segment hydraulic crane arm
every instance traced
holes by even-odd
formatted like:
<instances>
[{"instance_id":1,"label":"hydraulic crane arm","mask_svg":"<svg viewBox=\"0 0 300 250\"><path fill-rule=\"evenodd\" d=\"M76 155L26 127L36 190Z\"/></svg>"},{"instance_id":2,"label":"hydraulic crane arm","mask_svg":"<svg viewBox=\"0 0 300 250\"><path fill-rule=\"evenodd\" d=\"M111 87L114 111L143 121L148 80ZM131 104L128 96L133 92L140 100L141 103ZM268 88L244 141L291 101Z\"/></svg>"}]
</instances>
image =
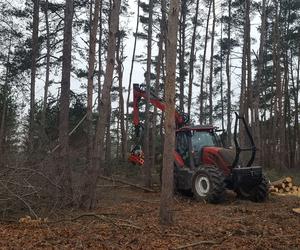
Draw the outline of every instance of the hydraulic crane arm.
<instances>
[{"instance_id":1,"label":"hydraulic crane arm","mask_svg":"<svg viewBox=\"0 0 300 250\"><path fill-rule=\"evenodd\" d=\"M133 87L133 122L135 126L139 126L140 123L139 118L139 103L142 97L143 98L147 99L147 93L145 89L144 90L144 85L134 84ZM149 100L152 105L163 111L165 110L165 103L158 97L152 92L150 90L150 100ZM187 124L188 122L188 116L177 111L175 111L175 119L176 127L178 128L183 126Z\"/></svg>"},{"instance_id":2,"label":"hydraulic crane arm","mask_svg":"<svg viewBox=\"0 0 300 250\"><path fill-rule=\"evenodd\" d=\"M133 121L135 128L136 132L136 136L140 141L141 137L141 129L142 127L140 123L139 116L139 103L142 98L147 99L147 92L145 89L145 85L133 84ZM144 156L141 145L138 142L131 151L131 154L128 160L134 164L143 165L144 161ZM181 113L176 110L174 116L175 114L175 120L176 128L180 128L187 124L189 120L189 116L185 114ZM150 97L149 101L152 105L161 110L164 111L166 106L163 100L158 97L151 91L149 93ZM180 165L183 165L182 159L180 162L181 157L178 157L175 151L175 159L179 158Z\"/></svg>"}]
</instances>

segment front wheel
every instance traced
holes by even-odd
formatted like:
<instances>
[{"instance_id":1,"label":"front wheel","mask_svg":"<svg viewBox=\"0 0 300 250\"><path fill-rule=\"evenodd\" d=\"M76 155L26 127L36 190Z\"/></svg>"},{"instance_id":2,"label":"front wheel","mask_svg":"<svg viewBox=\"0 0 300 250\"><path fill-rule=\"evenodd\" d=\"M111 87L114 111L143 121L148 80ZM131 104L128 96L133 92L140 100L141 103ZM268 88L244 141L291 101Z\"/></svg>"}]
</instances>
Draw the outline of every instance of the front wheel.
<instances>
[{"instance_id":1,"label":"front wheel","mask_svg":"<svg viewBox=\"0 0 300 250\"><path fill-rule=\"evenodd\" d=\"M225 178L223 172L218 168L214 166L200 166L197 170L193 177L192 184L192 189L194 196L197 200L204 200L212 203L216 203L220 202L223 198L224 197L225 185L225 181L224 183Z\"/></svg>"}]
</instances>

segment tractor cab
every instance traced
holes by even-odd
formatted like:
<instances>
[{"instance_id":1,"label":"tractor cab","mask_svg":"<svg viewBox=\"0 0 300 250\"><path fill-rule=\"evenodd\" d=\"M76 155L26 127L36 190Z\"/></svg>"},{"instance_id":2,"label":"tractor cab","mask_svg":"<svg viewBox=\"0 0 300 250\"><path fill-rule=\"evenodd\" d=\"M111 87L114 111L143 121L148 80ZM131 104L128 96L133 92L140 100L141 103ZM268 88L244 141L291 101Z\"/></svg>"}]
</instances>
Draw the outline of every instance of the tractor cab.
<instances>
[{"instance_id":1,"label":"tractor cab","mask_svg":"<svg viewBox=\"0 0 300 250\"><path fill-rule=\"evenodd\" d=\"M188 127L182 127L176 131L176 150L183 160L186 166L196 165L195 166L200 165L203 161L202 157L203 155L203 150L208 147L213 148L219 148L224 147L220 137L217 133L217 128L212 126L190 126Z\"/></svg>"}]
</instances>

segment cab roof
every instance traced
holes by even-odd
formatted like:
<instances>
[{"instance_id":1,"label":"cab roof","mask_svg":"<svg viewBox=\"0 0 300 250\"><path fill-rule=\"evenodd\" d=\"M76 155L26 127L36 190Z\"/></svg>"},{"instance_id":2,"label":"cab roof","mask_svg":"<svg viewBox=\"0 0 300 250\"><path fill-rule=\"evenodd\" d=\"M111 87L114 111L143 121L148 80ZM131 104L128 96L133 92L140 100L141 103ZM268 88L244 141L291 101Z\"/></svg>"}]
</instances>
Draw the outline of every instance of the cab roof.
<instances>
[{"instance_id":1,"label":"cab roof","mask_svg":"<svg viewBox=\"0 0 300 250\"><path fill-rule=\"evenodd\" d=\"M194 125L190 126L185 126L180 128L176 130L176 132L187 131L207 131L216 130L218 127L211 125Z\"/></svg>"}]
</instances>

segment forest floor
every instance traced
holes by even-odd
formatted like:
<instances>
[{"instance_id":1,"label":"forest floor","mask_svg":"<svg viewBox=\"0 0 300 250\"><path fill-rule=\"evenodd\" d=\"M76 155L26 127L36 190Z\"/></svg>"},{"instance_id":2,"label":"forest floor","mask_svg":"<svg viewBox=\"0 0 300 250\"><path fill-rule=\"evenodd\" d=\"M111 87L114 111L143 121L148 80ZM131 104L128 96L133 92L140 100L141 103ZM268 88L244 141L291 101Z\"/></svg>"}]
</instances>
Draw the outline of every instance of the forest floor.
<instances>
[{"instance_id":1,"label":"forest floor","mask_svg":"<svg viewBox=\"0 0 300 250\"><path fill-rule=\"evenodd\" d=\"M29 221L21 223L0 223L0 249L227 249L300 249L300 215L293 212L293 208L300 207L300 198L289 196L271 196L266 203L255 203L243 200L236 200L234 196L228 195L226 202L218 205L206 204L202 202L197 202L188 197L176 196L174 204L175 222L172 227L161 227L158 220L160 193L147 193L142 190L123 185L111 187L112 183L103 182L99 188L99 203L98 208L91 212L79 211L64 211L65 218L60 220L37 223Z\"/></svg>"}]
</instances>

